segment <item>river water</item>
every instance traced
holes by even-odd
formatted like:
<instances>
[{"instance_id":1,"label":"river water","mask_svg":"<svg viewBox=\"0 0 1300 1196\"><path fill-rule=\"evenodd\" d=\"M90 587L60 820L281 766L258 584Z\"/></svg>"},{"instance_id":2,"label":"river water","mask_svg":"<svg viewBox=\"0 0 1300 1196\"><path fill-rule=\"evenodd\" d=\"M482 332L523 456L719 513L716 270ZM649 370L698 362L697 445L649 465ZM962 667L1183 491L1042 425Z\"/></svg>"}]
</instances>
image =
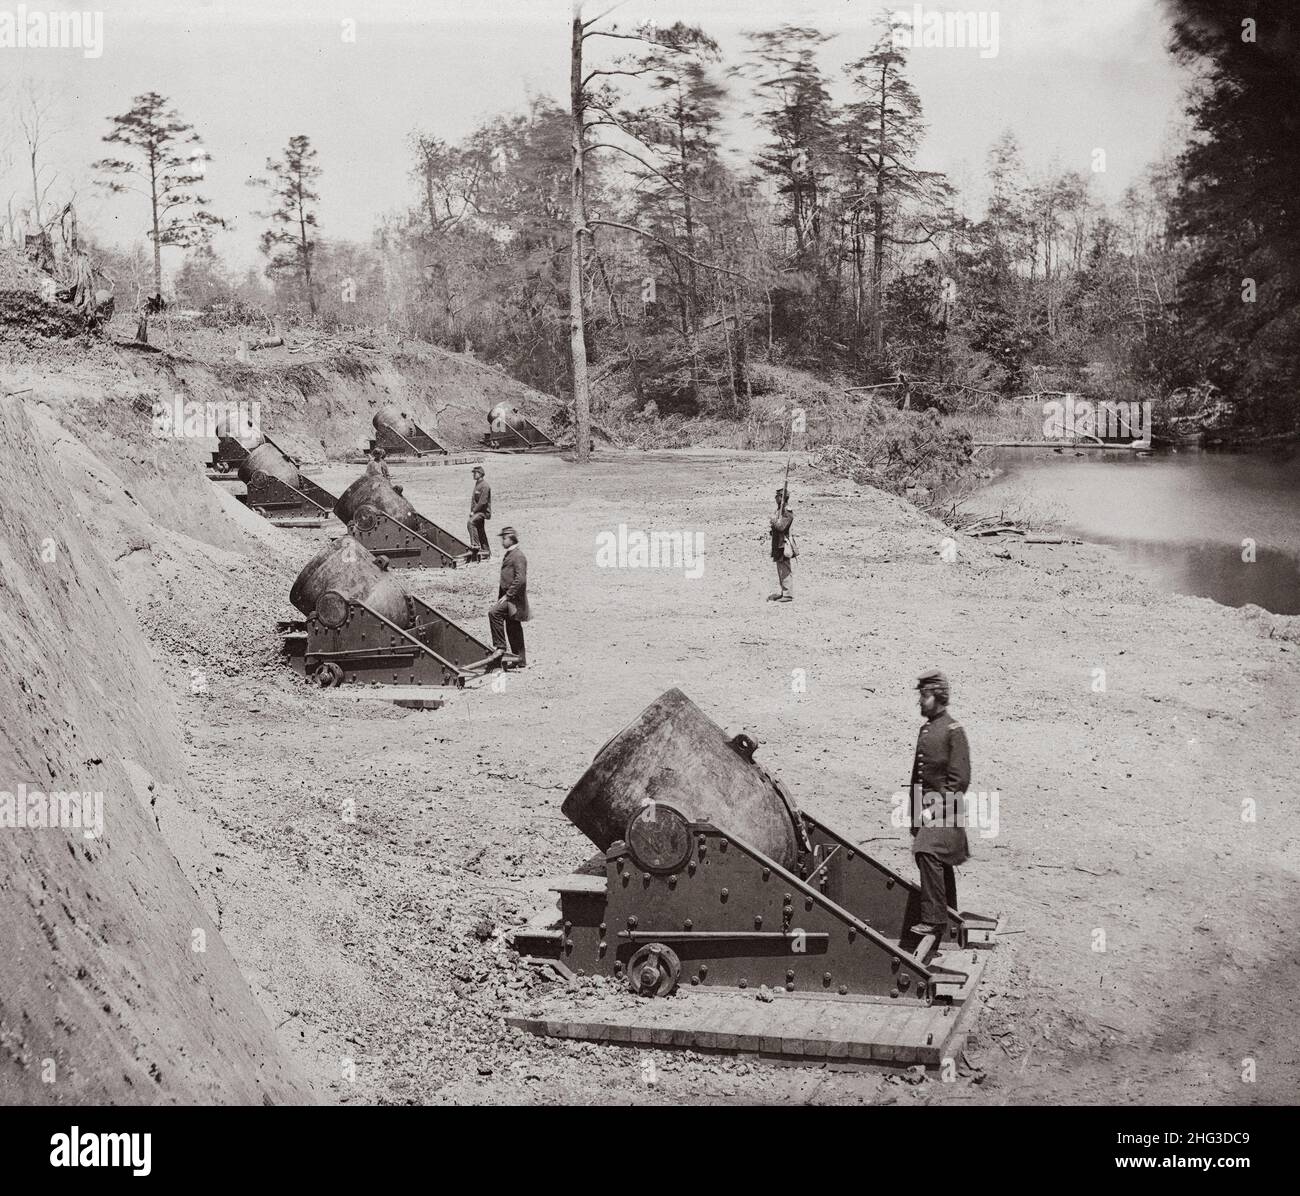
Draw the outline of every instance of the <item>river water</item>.
<instances>
[{"instance_id":1,"label":"river water","mask_svg":"<svg viewBox=\"0 0 1300 1196\"><path fill-rule=\"evenodd\" d=\"M1171 450L1147 456L1118 451L986 450L979 462L1002 472L965 503L971 511L1027 515L1037 528L1050 519L1061 532L1118 548L1133 567L1170 591L1213 599L1233 607L1253 603L1278 614L1300 614L1300 447L1293 444L1282 448L1246 451Z\"/></svg>"}]
</instances>

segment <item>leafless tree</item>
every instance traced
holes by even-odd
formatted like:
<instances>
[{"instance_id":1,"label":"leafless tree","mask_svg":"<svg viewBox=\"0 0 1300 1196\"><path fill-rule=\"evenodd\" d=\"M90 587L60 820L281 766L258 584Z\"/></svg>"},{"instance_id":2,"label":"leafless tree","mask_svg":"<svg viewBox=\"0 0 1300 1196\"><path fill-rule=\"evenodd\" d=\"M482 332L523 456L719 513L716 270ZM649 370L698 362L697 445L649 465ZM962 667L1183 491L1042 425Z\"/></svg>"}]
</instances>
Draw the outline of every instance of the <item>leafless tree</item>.
<instances>
[{"instance_id":1,"label":"leafless tree","mask_svg":"<svg viewBox=\"0 0 1300 1196\"><path fill-rule=\"evenodd\" d=\"M33 204L32 216L35 223L43 227L46 202L58 179L58 173L45 159L51 142L67 130L58 119L58 95L50 85L25 77L16 84L13 107L19 142Z\"/></svg>"}]
</instances>

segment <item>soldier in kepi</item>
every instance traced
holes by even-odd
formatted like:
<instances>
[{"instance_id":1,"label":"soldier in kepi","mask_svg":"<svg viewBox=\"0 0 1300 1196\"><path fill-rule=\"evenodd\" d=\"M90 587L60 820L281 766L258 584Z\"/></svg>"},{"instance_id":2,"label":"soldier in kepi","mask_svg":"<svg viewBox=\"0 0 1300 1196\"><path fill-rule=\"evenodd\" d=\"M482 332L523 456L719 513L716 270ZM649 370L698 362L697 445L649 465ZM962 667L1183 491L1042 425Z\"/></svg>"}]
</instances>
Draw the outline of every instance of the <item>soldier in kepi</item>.
<instances>
[{"instance_id":1,"label":"soldier in kepi","mask_svg":"<svg viewBox=\"0 0 1300 1196\"><path fill-rule=\"evenodd\" d=\"M472 493L468 527L470 546L479 560L488 560L492 557L484 523L491 518L491 492L489 484L485 480L485 472L482 466L476 466L471 470L475 480Z\"/></svg>"},{"instance_id":2,"label":"soldier in kepi","mask_svg":"<svg viewBox=\"0 0 1300 1196\"><path fill-rule=\"evenodd\" d=\"M527 560L518 545L518 536L513 527L505 526L498 534L503 540L503 554L500 572L498 601L489 609L489 625L496 657L501 660L503 668L515 668L522 669L526 667L525 645L522 623L529 620L530 614L527 592Z\"/></svg>"},{"instance_id":3,"label":"soldier in kepi","mask_svg":"<svg viewBox=\"0 0 1300 1196\"><path fill-rule=\"evenodd\" d=\"M919 733L910 786L912 850L919 870L921 895L920 922L910 930L923 937L934 933L941 941L949 925L949 909L957 909L957 898L954 868L968 861L969 851L965 822L964 796L970 783L970 756L966 732L947 710L950 693L948 679L940 670L929 670L918 678L920 709L926 720Z\"/></svg>"},{"instance_id":4,"label":"soldier in kepi","mask_svg":"<svg viewBox=\"0 0 1300 1196\"><path fill-rule=\"evenodd\" d=\"M768 596L768 601L793 602L793 559L798 555L792 532L793 516L789 509L788 490L784 487L776 491L776 510L770 519L771 539L771 556L776 565L779 590Z\"/></svg>"}]
</instances>

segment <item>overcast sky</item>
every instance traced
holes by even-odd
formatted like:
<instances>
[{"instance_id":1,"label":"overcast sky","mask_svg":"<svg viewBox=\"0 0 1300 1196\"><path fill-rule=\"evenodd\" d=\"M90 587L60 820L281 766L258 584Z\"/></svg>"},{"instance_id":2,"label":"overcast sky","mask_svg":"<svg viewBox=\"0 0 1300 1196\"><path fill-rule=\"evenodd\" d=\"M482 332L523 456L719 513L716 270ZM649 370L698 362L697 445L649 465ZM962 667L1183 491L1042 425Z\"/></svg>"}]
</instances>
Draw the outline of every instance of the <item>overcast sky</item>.
<instances>
[{"instance_id":1,"label":"overcast sky","mask_svg":"<svg viewBox=\"0 0 1300 1196\"><path fill-rule=\"evenodd\" d=\"M570 4L562 0L106 0L103 11L103 54L90 60L80 50L0 47L0 81L28 77L53 83L59 94L63 131L50 152L65 181L76 181L83 218L110 243L125 244L142 237L148 225L143 200L96 195L88 164L109 151L102 143L108 116L128 110L132 96L152 89L166 95L196 128L212 157L206 190L216 211L236 224L216 242L221 254L241 268L257 262L259 194L245 185L294 134L307 134L320 151L320 230L326 238L367 239L381 215L412 202L408 137L416 129L447 139L459 138L487 117L521 108L531 92L567 101ZM929 124L922 165L947 171L976 205L982 198L981 176L988 146L1007 127L1018 133L1031 171L1057 165L1090 173L1100 197L1114 199L1164 150L1175 145L1186 76L1165 51L1167 27L1160 0L1005 0L984 11L998 18L997 55L989 58L977 48L933 47L912 50L910 71ZM839 83L841 63L864 53L874 39L873 18L881 12L913 5L860 0L627 0L603 24L687 20L701 25L721 43L728 62L736 60L747 30L800 22L837 36L824 50L824 66ZM601 38L587 43L593 65L628 45ZM741 139L754 137L740 116L748 97L739 94L733 119ZM616 0L588 0L586 16L611 8ZM1095 149L1106 151L1105 173L1091 171ZM11 171L3 194L27 194ZM21 6L0 0L0 24ZM355 40L344 40L345 22L355 22ZM46 10L39 0L28 0L27 11ZM925 13L961 5L923 5Z\"/></svg>"}]
</instances>

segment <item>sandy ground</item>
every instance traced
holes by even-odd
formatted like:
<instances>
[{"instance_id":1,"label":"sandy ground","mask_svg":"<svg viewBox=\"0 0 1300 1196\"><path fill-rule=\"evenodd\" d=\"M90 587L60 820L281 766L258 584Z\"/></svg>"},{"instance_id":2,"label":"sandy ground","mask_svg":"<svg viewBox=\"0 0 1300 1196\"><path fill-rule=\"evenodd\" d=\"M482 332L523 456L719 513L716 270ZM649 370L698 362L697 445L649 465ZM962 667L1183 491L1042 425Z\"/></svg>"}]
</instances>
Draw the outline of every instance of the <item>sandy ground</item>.
<instances>
[{"instance_id":1,"label":"sandy ground","mask_svg":"<svg viewBox=\"0 0 1300 1196\"><path fill-rule=\"evenodd\" d=\"M440 712L406 712L350 690L316 691L273 661L266 632L268 594L282 593L326 532L276 532L284 565L254 559L230 584L204 634L227 638L233 663L195 681L182 643L161 661L179 691L192 774L188 791L160 816L169 839L286 1045L323 1100L346 1102L973 1102L1290 1102L1300 1088L1300 1036L1291 1012L1300 975L1290 917L1300 905L1294 773L1298 647L1207 601L1163 596L1122 572L1105 549L1025 545L1003 561L991 546L962 538L952 561L943 529L900 501L803 468L796 468L797 601L765 603L775 581L762 531L783 463L778 456L687 451L656 454L605 453L582 469L555 457L488 458L496 519L519 528L530 565L529 669L467 691ZM771 1067L714 1057L544 1042L504 1029L502 1014L535 1007L548 987L512 960L501 934L547 902L546 881L586 860L592 847L559 813L561 799L603 743L668 686L679 686L722 726L756 735L762 760L806 806L856 835L891 866L911 870L906 835L889 827L890 797L905 782L919 719L911 685L924 666L945 667L974 750L974 789L998 793L998 834L979 838L959 881L963 907L1008 915L1009 929L986 969L986 1005L957 1081ZM701 534L704 570L597 568L596 537L620 526ZM485 608L496 589L496 564L405 576L412 589L487 639ZM461 534L470 485L467 468L395 468L417 510ZM337 495L356 470L330 466L315 479Z\"/></svg>"}]
</instances>

